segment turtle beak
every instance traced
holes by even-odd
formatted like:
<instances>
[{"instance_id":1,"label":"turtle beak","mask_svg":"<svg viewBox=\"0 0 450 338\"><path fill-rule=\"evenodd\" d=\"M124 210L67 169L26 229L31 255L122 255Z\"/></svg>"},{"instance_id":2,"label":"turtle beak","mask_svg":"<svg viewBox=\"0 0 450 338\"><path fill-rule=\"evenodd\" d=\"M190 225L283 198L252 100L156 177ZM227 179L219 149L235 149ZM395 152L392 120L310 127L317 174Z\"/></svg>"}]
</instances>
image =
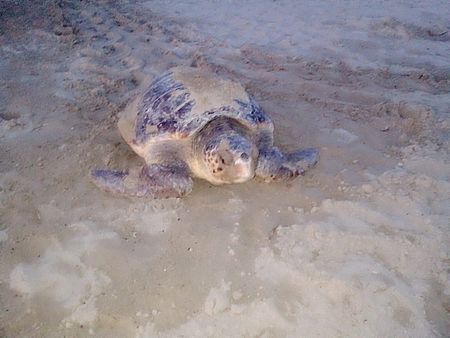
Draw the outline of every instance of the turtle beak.
<instances>
[{"instance_id":1,"label":"turtle beak","mask_svg":"<svg viewBox=\"0 0 450 338\"><path fill-rule=\"evenodd\" d=\"M238 179L234 182L239 183L244 182L250 180L254 175L254 162L250 154L249 154L245 152L241 153L239 157L235 160L234 165L238 174Z\"/></svg>"}]
</instances>

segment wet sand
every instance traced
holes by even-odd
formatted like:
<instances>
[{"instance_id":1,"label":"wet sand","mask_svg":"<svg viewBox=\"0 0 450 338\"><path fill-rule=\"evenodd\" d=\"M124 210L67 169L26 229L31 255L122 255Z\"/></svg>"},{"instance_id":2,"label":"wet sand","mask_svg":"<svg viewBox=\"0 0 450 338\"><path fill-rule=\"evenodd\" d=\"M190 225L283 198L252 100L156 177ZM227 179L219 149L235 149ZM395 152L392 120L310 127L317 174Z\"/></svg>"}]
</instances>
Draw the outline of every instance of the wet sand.
<instances>
[{"instance_id":1,"label":"wet sand","mask_svg":"<svg viewBox=\"0 0 450 338\"><path fill-rule=\"evenodd\" d=\"M446 337L450 331L449 244L450 206L450 65L450 7L446 1L414 2L345 2L248 1L201 1L190 2L164 1L61 1L44 3L4 1L0 5L0 336L13 337L352 337ZM257 181L220 187L196 179L192 194L181 200L154 201L113 197L98 190L88 179L89 169L107 166L122 169L143 164L120 137L116 125L118 115L154 76L175 65L194 65L239 81L274 119L276 144L287 151L302 147L319 147L322 156L316 168L289 184L267 184Z\"/></svg>"}]
</instances>

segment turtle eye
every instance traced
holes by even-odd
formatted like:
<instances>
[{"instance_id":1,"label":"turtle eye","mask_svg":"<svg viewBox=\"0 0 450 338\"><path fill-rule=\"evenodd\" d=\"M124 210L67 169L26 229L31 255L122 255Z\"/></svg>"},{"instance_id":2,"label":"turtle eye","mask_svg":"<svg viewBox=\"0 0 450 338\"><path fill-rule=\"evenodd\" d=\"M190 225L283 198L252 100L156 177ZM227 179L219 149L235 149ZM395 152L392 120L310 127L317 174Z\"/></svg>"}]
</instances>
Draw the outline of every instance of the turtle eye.
<instances>
[{"instance_id":1,"label":"turtle eye","mask_svg":"<svg viewBox=\"0 0 450 338\"><path fill-rule=\"evenodd\" d=\"M244 160L248 160L249 156L247 153L243 152L242 154L241 152L240 158Z\"/></svg>"}]
</instances>

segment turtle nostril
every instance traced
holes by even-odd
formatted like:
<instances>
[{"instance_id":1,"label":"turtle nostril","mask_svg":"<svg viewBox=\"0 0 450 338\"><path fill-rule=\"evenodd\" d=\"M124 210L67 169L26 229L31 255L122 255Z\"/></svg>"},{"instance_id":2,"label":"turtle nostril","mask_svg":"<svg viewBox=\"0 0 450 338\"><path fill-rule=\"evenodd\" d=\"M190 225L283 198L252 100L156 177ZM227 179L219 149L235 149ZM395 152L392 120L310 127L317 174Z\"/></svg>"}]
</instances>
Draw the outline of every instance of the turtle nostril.
<instances>
[{"instance_id":1,"label":"turtle nostril","mask_svg":"<svg viewBox=\"0 0 450 338\"><path fill-rule=\"evenodd\" d=\"M244 152L245 153L243 153L240 155L241 159L246 160L250 157L249 156L248 154Z\"/></svg>"}]
</instances>

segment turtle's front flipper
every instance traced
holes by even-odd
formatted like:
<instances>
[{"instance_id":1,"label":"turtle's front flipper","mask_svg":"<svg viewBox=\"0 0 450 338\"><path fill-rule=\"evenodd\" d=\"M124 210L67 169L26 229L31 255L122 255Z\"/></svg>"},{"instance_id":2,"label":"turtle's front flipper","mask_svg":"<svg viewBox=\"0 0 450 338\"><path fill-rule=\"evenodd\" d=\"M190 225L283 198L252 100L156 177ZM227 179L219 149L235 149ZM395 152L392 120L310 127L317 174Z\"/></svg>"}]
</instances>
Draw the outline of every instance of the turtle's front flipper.
<instances>
[{"instance_id":1,"label":"turtle's front flipper","mask_svg":"<svg viewBox=\"0 0 450 338\"><path fill-rule=\"evenodd\" d=\"M312 167L317 163L319 154L318 150L313 148L305 149L290 153L282 153L278 148L274 147L269 149L261 150L259 155L257 168L256 169L256 175L267 182L276 181L285 181L296 177L305 173L305 171Z\"/></svg>"},{"instance_id":2,"label":"turtle's front flipper","mask_svg":"<svg viewBox=\"0 0 450 338\"><path fill-rule=\"evenodd\" d=\"M103 190L116 194L134 197L142 197L159 199L176 197L175 198L181 197L191 192L193 184L193 182L186 168L181 165L173 165L151 164L153 165L144 166L140 172L135 174L125 171L103 170L92 170L91 175L92 182Z\"/></svg>"}]
</instances>

